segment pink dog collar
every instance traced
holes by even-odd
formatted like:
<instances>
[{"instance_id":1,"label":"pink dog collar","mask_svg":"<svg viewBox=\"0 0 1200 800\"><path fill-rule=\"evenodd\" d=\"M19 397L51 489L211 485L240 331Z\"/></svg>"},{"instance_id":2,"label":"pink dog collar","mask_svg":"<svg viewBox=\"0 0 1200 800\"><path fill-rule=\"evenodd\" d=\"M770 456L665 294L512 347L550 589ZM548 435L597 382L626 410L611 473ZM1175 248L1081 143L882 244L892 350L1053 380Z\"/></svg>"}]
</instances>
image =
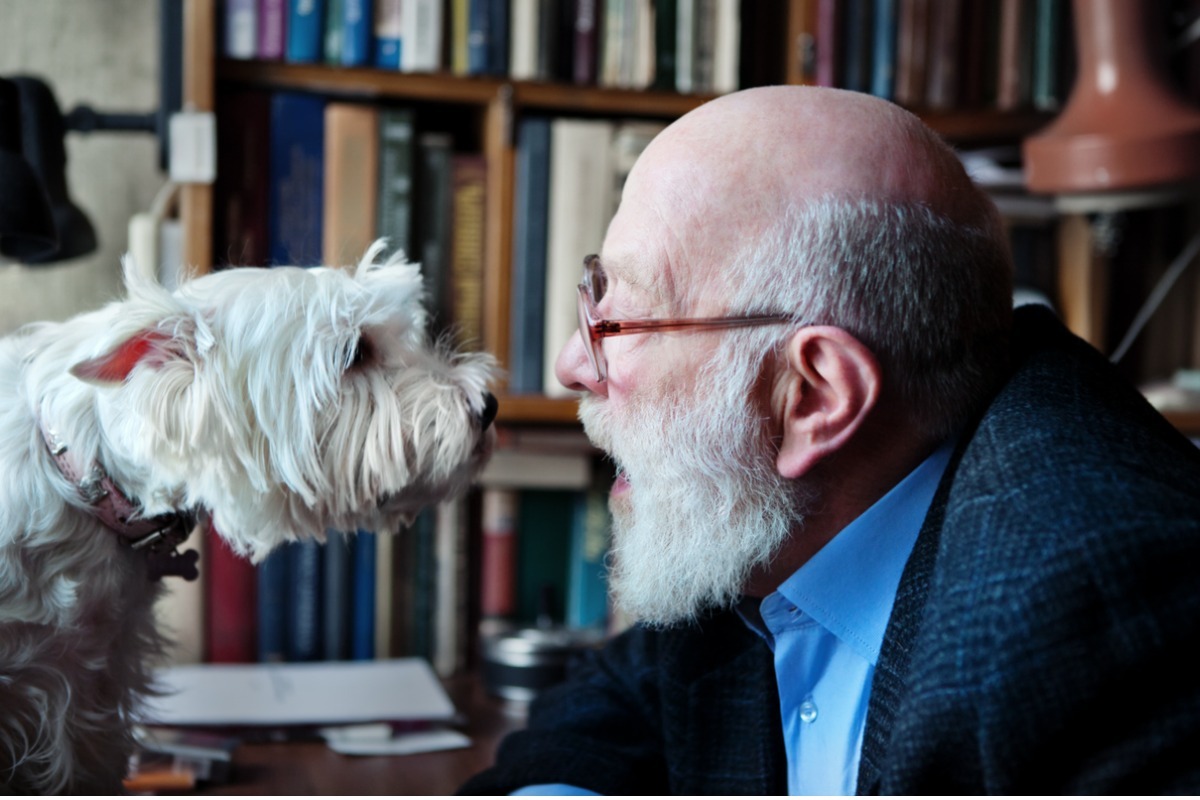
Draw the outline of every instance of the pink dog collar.
<instances>
[{"instance_id":1,"label":"pink dog collar","mask_svg":"<svg viewBox=\"0 0 1200 800\"><path fill-rule=\"evenodd\" d=\"M94 462L85 474L70 456L68 446L51 430L41 425L43 440L60 473L77 488L86 509L106 527L118 534L132 550L145 552L150 578L156 580L166 576L178 576L190 581L198 577L198 554L194 549L180 553L177 548L186 541L196 521L194 514L186 511L146 518L141 516L141 505L124 494L99 463Z\"/></svg>"}]
</instances>

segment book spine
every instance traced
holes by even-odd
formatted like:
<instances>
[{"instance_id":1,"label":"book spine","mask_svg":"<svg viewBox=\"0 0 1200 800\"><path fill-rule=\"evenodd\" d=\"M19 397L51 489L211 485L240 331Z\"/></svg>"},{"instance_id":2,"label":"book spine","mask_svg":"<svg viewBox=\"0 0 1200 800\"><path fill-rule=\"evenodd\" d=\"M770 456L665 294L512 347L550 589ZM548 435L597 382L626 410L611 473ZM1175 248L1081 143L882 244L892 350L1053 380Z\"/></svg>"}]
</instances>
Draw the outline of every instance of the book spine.
<instances>
[{"instance_id":1,"label":"book spine","mask_svg":"<svg viewBox=\"0 0 1200 800\"><path fill-rule=\"evenodd\" d=\"M331 266L355 265L376 237L376 226L378 193L373 190L379 179L379 110L375 106L331 101L325 108L325 164L322 241L323 245L322 263Z\"/></svg>"},{"instance_id":2,"label":"book spine","mask_svg":"<svg viewBox=\"0 0 1200 800\"><path fill-rule=\"evenodd\" d=\"M321 237L323 213L324 147L324 100L316 96L293 92L278 92L271 97L271 124L269 226L269 255L271 266L290 265L311 266L319 263L323 255Z\"/></svg>"},{"instance_id":3,"label":"book spine","mask_svg":"<svg viewBox=\"0 0 1200 800\"><path fill-rule=\"evenodd\" d=\"M414 246L420 262L429 302L432 331L442 331L447 323L450 300L448 293L449 262L451 249L451 214L453 140L450 134L432 132L419 135L417 149L417 191L422 200L416 211L414 222L416 227Z\"/></svg>"},{"instance_id":4,"label":"book spine","mask_svg":"<svg viewBox=\"0 0 1200 800\"><path fill-rule=\"evenodd\" d=\"M468 0L467 6L466 73L472 75L487 75L490 64L489 52L492 34L491 28L492 18L489 12L489 0Z\"/></svg>"},{"instance_id":5,"label":"book spine","mask_svg":"<svg viewBox=\"0 0 1200 800\"><path fill-rule=\"evenodd\" d=\"M509 66L510 12L508 0L488 0L488 14L490 18L489 31L490 38L487 50L487 74L495 76L503 76L508 74Z\"/></svg>"},{"instance_id":6,"label":"book spine","mask_svg":"<svg viewBox=\"0 0 1200 800\"><path fill-rule=\"evenodd\" d=\"M414 118L411 110L399 108L383 108L378 113L378 175L370 185L377 186L377 218L375 227L379 236L386 237L391 248L402 250L408 255L413 253L413 176Z\"/></svg>"},{"instance_id":7,"label":"book spine","mask_svg":"<svg viewBox=\"0 0 1200 800\"><path fill-rule=\"evenodd\" d=\"M538 31L539 13L541 9L540 0L512 0L510 24L510 58L509 77L515 80L533 80L539 78L538 71Z\"/></svg>"},{"instance_id":8,"label":"book spine","mask_svg":"<svg viewBox=\"0 0 1200 800\"><path fill-rule=\"evenodd\" d=\"M351 654L350 633L352 606L352 550L345 534L335 531L329 531L324 549L322 565L323 590L321 612L321 658L325 660L348 660Z\"/></svg>"},{"instance_id":9,"label":"book spine","mask_svg":"<svg viewBox=\"0 0 1200 800\"><path fill-rule=\"evenodd\" d=\"M285 53L285 60L291 63L315 63L323 60L323 45L325 23L324 8L324 0L288 0L288 8Z\"/></svg>"},{"instance_id":10,"label":"book spine","mask_svg":"<svg viewBox=\"0 0 1200 800\"><path fill-rule=\"evenodd\" d=\"M652 87L658 91L676 91L677 11L678 0L655 0L654 4L655 16L655 75Z\"/></svg>"},{"instance_id":11,"label":"book spine","mask_svg":"<svg viewBox=\"0 0 1200 800\"><path fill-rule=\"evenodd\" d=\"M514 246L510 317L511 326L509 390L516 393L538 394L542 389L544 340L543 309L545 305L547 226L549 185L550 119L543 117L525 117L519 122L516 159L516 204L514 212Z\"/></svg>"},{"instance_id":12,"label":"book spine","mask_svg":"<svg viewBox=\"0 0 1200 800\"><path fill-rule=\"evenodd\" d=\"M345 0L325 0L325 16L323 32L323 59L326 64L332 66L342 66L343 48L345 33Z\"/></svg>"},{"instance_id":13,"label":"book spine","mask_svg":"<svg viewBox=\"0 0 1200 800\"><path fill-rule=\"evenodd\" d=\"M434 72L440 69L442 60L442 42L443 14L441 0L404 0L402 7L402 29L408 32L406 39L408 46L402 49L400 67L404 72Z\"/></svg>"},{"instance_id":14,"label":"book spine","mask_svg":"<svg viewBox=\"0 0 1200 800\"><path fill-rule=\"evenodd\" d=\"M517 510L517 620L523 624L544 626L563 623L570 538L578 492L530 489L521 492Z\"/></svg>"},{"instance_id":15,"label":"book spine","mask_svg":"<svg viewBox=\"0 0 1200 800\"><path fill-rule=\"evenodd\" d=\"M259 90L239 90L220 94L217 103L218 138L222 145L217 151L218 167L214 193L213 236L215 262L221 265L267 265L269 256L269 225L268 221L270 144L270 96Z\"/></svg>"},{"instance_id":16,"label":"book spine","mask_svg":"<svg viewBox=\"0 0 1200 800\"><path fill-rule=\"evenodd\" d=\"M258 638L257 643L257 661L262 662L283 662L286 658L286 618L288 570L288 555L285 548L278 548L258 564L256 589Z\"/></svg>"},{"instance_id":17,"label":"book spine","mask_svg":"<svg viewBox=\"0 0 1200 800\"><path fill-rule=\"evenodd\" d=\"M366 531L357 531L351 542L351 600L350 657L355 660L370 660L375 658L374 640L375 626L375 614L376 534Z\"/></svg>"},{"instance_id":18,"label":"book spine","mask_svg":"<svg viewBox=\"0 0 1200 800\"><path fill-rule=\"evenodd\" d=\"M286 632L285 643L285 655L287 661L312 661L320 658L322 647L321 627L322 607L322 546L315 540L310 539L291 543L284 549L287 554L287 591L288 603L285 615Z\"/></svg>"},{"instance_id":19,"label":"book spine","mask_svg":"<svg viewBox=\"0 0 1200 800\"><path fill-rule=\"evenodd\" d=\"M513 489L488 488L482 492L481 531L482 543L481 552L480 605L483 619L511 619L515 617L516 606L517 539L516 518L519 493Z\"/></svg>"},{"instance_id":20,"label":"book spine","mask_svg":"<svg viewBox=\"0 0 1200 800\"><path fill-rule=\"evenodd\" d=\"M343 25L341 38L340 65L353 67L372 64L371 49L374 27L373 0L341 0Z\"/></svg>"},{"instance_id":21,"label":"book spine","mask_svg":"<svg viewBox=\"0 0 1200 800\"><path fill-rule=\"evenodd\" d=\"M573 61L572 82L581 86L594 86L597 82L598 58L598 34L599 12L598 5L602 0L575 0L575 7L573 37Z\"/></svg>"},{"instance_id":22,"label":"book spine","mask_svg":"<svg viewBox=\"0 0 1200 800\"><path fill-rule=\"evenodd\" d=\"M223 52L226 57L236 59L254 59L258 54L258 28L259 0L225 0L223 6Z\"/></svg>"},{"instance_id":23,"label":"book spine","mask_svg":"<svg viewBox=\"0 0 1200 800\"><path fill-rule=\"evenodd\" d=\"M897 44L897 0L874 0L870 91L874 95L890 101L894 96L895 67Z\"/></svg>"},{"instance_id":24,"label":"book spine","mask_svg":"<svg viewBox=\"0 0 1200 800\"><path fill-rule=\"evenodd\" d=\"M279 60L283 58L286 46L287 10L287 0L260 0L259 12L258 43L258 58L265 60Z\"/></svg>"},{"instance_id":25,"label":"book spine","mask_svg":"<svg viewBox=\"0 0 1200 800\"><path fill-rule=\"evenodd\" d=\"M382 69L399 70L403 53L403 27L402 0L375 0L373 16L373 45L374 57L373 62L375 66Z\"/></svg>"},{"instance_id":26,"label":"book spine","mask_svg":"<svg viewBox=\"0 0 1200 800\"><path fill-rule=\"evenodd\" d=\"M453 233L449 280L452 303L451 319L459 346L479 347L482 343L484 240L487 167L484 156L476 154L458 154L453 158L452 199L452 229Z\"/></svg>"},{"instance_id":27,"label":"book spine","mask_svg":"<svg viewBox=\"0 0 1200 800\"><path fill-rule=\"evenodd\" d=\"M842 86L842 54L844 47L842 30L843 18L841 0L814 0L817 4L815 42L815 72L814 83L819 86L836 88Z\"/></svg>"},{"instance_id":28,"label":"book spine","mask_svg":"<svg viewBox=\"0 0 1200 800\"><path fill-rule=\"evenodd\" d=\"M843 71L842 88L859 92L869 92L872 67L871 60L873 41L872 0L845 0L843 30Z\"/></svg>"},{"instance_id":29,"label":"book spine","mask_svg":"<svg viewBox=\"0 0 1200 800\"><path fill-rule=\"evenodd\" d=\"M565 625L569 627L605 629L608 619L608 585L605 561L609 549L611 520L607 505L608 486L597 486L578 494L571 535Z\"/></svg>"},{"instance_id":30,"label":"book spine","mask_svg":"<svg viewBox=\"0 0 1200 800\"><path fill-rule=\"evenodd\" d=\"M205 585L206 623L205 637L207 645L205 660L214 663L251 663L256 660L258 631L256 586L257 582L255 566L246 558L235 554L211 524L205 533L208 559Z\"/></svg>"}]
</instances>

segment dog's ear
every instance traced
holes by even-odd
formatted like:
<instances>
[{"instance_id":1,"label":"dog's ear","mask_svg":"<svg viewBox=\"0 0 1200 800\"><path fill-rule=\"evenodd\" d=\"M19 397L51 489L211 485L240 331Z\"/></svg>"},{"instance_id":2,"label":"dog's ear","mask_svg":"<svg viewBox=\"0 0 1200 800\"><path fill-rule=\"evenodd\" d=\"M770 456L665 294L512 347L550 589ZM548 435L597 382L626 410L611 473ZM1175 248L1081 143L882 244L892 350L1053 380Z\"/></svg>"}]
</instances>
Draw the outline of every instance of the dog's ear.
<instances>
[{"instance_id":1,"label":"dog's ear","mask_svg":"<svg viewBox=\"0 0 1200 800\"><path fill-rule=\"evenodd\" d=\"M172 336L154 328L148 328L137 332L103 355L77 363L69 370L73 376L86 382L101 385L122 383L139 363L161 364L170 358L169 346Z\"/></svg>"}]
</instances>

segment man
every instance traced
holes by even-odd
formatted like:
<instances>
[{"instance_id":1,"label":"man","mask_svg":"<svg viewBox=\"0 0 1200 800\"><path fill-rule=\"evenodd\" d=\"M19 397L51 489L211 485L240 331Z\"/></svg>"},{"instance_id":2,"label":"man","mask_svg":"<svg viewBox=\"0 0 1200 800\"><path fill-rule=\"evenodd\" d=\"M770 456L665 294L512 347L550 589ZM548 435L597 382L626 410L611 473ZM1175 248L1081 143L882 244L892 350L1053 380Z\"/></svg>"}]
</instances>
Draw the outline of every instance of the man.
<instances>
[{"instance_id":1,"label":"man","mask_svg":"<svg viewBox=\"0 0 1200 800\"><path fill-rule=\"evenodd\" d=\"M617 638L533 707L528 729L505 740L495 766L463 787L467 793L582 790L607 794L1196 792L1200 787L1200 683L1192 673L1191 644L1200 639L1200 457L1095 352L1068 334L1046 309L1011 311L1011 266L995 207L969 181L952 152L906 111L867 95L797 86L747 90L710 102L667 128L638 159L598 258L588 258L580 299L582 326L558 357L557 377L581 393L585 431L620 467L613 493L615 602L644 623Z\"/></svg>"}]
</instances>

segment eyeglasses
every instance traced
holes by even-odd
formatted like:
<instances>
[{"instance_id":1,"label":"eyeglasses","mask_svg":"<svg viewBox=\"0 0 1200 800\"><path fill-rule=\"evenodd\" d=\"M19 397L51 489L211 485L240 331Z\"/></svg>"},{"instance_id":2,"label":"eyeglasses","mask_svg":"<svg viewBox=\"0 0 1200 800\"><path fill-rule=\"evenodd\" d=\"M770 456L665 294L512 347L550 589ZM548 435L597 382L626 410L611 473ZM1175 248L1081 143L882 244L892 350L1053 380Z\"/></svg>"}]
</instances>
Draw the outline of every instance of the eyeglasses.
<instances>
[{"instance_id":1,"label":"eyeglasses","mask_svg":"<svg viewBox=\"0 0 1200 800\"><path fill-rule=\"evenodd\" d=\"M583 279L578 287L578 314L581 339L598 382L606 381L607 365L600 342L607 337L651 332L680 330L694 328L735 328L794 322L792 316L781 314L709 318L618 320L597 319L597 307L607 291L607 279L597 255L587 255L584 260Z\"/></svg>"}]
</instances>

